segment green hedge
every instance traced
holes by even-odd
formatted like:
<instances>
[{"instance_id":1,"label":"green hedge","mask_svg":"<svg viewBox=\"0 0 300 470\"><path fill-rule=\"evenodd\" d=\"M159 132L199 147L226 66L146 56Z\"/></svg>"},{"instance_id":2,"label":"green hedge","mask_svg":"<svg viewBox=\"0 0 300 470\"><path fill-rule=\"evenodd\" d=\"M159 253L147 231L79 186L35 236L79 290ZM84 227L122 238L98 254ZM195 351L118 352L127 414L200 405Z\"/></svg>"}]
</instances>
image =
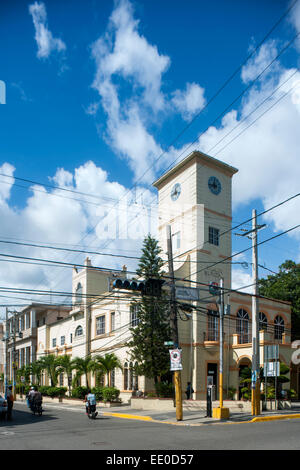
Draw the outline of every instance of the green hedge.
<instances>
[{"instance_id":1,"label":"green hedge","mask_svg":"<svg viewBox=\"0 0 300 470\"><path fill-rule=\"evenodd\" d=\"M173 384L172 383L164 382L159 382L155 385L156 393L157 397L166 398L172 398L174 397L175 389Z\"/></svg>"},{"instance_id":2,"label":"green hedge","mask_svg":"<svg viewBox=\"0 0 300 470\"><path fill-rule=\"evenodd\" d=\"M83 400L88 391L88 388L83 386L79 386L72 389L72 394L71 394L73 398L83 399L81 400Z\"/></svg>"},{"instance_id":3,"label":"green hedge","mask_svg":"<svg viewBox=\"0 0 300 470\"><path fill-rule=\"evenodd\" d=\"M118 400L120 394L120 390L114 387L103 387L102 394L103 392L103 401L106 402L114 402Z\"/></svg>"},{"instance_id":4,"label":"green hedge","mask_svg":"<svg viewBox=\"0 0 300 470\"><path fill-rule=\"evenodd\" d=\"M103 391L104 387L95 387L92 389L92 393L94 393L96 397L96 400L99 401L103 401Z\"/></svg>"}]
</instances>

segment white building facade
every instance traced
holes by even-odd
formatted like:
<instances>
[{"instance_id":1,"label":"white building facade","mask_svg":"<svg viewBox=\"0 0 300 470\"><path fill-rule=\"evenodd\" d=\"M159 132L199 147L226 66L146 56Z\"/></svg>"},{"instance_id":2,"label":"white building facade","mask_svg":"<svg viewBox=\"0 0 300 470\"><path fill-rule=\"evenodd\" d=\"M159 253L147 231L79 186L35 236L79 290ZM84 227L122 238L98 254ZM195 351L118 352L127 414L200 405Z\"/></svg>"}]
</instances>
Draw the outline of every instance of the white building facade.
<instances>
[{"instance_id":1,"label":"white building facade","mask_svg":"<svg viewBox=\"0 0 300 470\"><path fill-rule=\"evenodd\" d=\"M207 286L213 281L218 283L222 277L226 291L225 300L231 307L231 314L224 319L224 388L225 396L230 388L236 389L235 398L240 398L239 376L243 367L251 367L252 351L252 301L250 295L231 290L231 273L232 179L238 170L200 152L194 152L157 180L154 184L158 191L159 217L159 241L165 260L167 249L166 226L171 225L175 276L178 285L199 288L200 301L192 302L195 307L188 321L178 320L179 338L183 361L182 384L184 390L187 382L191 380L194 391L193 399L206 399L207 379L210 375L218 391L219 361L219 319L215 314L217 308L216 299L209 294ZM47 353L68 354L73 358L101 355L114 352L123 364L123 370L114 370L111 375L111 383L121 391L121 398L126 402L138 390L150 392L155 390L153 382L145 377L136 377L126 342L131 338L129 328L134 326L138 320L137 313L131 306L134 296L133 292L111 290L111 283L114 278L128 276L125 267L119 271L107 271L95 269L87 257L84 268L80 271L74 268L72 277L73 307L67 317L50 325L40 325L37 331L37 358ZM260 365L264 362L264 346L278 344L281 361L290 366L291 362L291 309L289 303L259 297L260 327Z\"/></svg>"}]
</instances>

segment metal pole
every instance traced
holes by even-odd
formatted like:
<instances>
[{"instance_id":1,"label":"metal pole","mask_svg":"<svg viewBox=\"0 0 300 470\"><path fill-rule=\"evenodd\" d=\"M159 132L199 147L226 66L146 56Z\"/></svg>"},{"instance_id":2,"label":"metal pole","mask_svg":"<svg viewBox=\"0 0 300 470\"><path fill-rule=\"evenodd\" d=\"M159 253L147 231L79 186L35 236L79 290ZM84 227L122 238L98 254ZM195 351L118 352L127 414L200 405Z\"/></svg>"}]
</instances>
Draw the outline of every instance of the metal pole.
<instances>
[{"instance_id":1,"label":"metal pole","mask_svg":"<svg viewBox=\"0 0 300 470\"><path fill-rule=\"evenodd\" d=\"M252 274L254 286L253 285L252 308L252 381L251 385L252 411L252 415L260 414L260 399L259 395L260 391L260 384L259 369L260 361L259 354L260 350L259 339L259 318L258 295L258 277L257 244L257 214L255 209L252 210L252 229L253 233L252 238L252 257L253 261L252 268Z\"/></svg>"},{"instance_id":2,"label":"metal pole","mask_svg":"<svg viewBox=\"0 0 300 470\"><path fill-rule=\"evenodd\" d=\"M6 399L7 388L8 384L8 309L6 306L6 313L5 332L5 374L4 389L4 393Z\"/></svg>"},{"instance_id":3,"label":"metal pole","mask_svg":"<svg viewBox=\"0 0 300 470\"><path fill-rule=\"evenodd\" d=\"M13 360L12 369L13 375L12 386L13 388L12 389L14 400L16 399L16 312L13 312L13 349L12 362Z\"/></svg>"},{"instance_id":4,"label":"metal pole","mask_svg":"<svg viewBox=\"0 0 300 470\"><path fill-rule=\"evenodd\" d=\"M223 408L223 333L224 311L224 303L223 278L221 278L220 283L220 299L221 303L220 308L220 357L219 378L219 398L220 408Z\"/></svg>"},{"instance_id":5,"label":"metal pole","mask_svg":"<svg viewBox=\"0 0 300 470\"><path fill-rule=\"evenodd\" d=\"M173 342L176 349L179 345L178 332L177 316L176 297L176 292L174 275L173 262L172 245L171 230L171 226L167 224L167 239L168 255L169 275L171 279L171 329ZM183 418L182 397L181 372L182 371L178 370L174 372L175 397L176 411L176 417L177 421L181 421Z\"/></svg>"}]
</instances>

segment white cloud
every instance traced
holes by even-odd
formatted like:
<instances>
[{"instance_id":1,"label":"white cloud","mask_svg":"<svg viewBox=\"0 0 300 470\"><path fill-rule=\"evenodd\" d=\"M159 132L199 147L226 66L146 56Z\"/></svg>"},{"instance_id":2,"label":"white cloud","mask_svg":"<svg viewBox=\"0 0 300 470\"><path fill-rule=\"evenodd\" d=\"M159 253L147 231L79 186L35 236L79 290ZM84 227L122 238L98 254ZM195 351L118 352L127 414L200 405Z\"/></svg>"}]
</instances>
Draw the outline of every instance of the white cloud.
<instances>
[{"instance_id":1,"label":"white cloud","mask_svg":"<svg viewBox=\"0 0 300 470\"><path fill-rule=\"evenodd\" d=\"M268 69L267 67L275 58L278 54L277 45L275 40L267 42L261 46L259 50L247 63L242 69L241 78L244 83L248 83L253 80L267 68L262 77L262 80L265 80L267 76L276 72L280 67L279 63L275 61Z\"/></svg>"},{"instance_id":2,"label":"white cloud","mask_svg":"<svg viewBox=\"0 0 300 470\"><path fill-rule=\"evenodd\" d=\"M235 268L232 271L232 289L237 289L241 292L253 293L253 285L252 287L253 282L251 274L243 269Z\"/></svg>"},{"instance_id":3,"label":"white cloud","mask_svg":"<svg viewBox=\"0 0 300 470\"><path fill-rule=\"evenodd\" d=\"M120 157L126 159L136 178L148 183L153 181L155 173L155 161L162 153L162 149L155 139L150 130L154 124L165 118L171 113L178 112L182 113L185 119L197 112L204 103L204 90L195 83L187 84L186 90L182 92L177 90L173 98L163 91L163 76L169 68L171 62L168 56L160 54L156 46L148 42L146 38L139 33L139 21L134 18L132 4L127 0L120 0L115 3L115 8L112 12L106 32L91 45L91 53L96 65L96 73L92 86L100 95L102 108L108 116L105 137L107 142ZM96 109L93 102L87 109L88 114L95 114ZM126 94L123 93L123 85L126 85Z\"/></svg>"},{"instance_id":4,"label":"white cloud","mask_svg":"<svg viewBox=\"0 0 300 470\"><path fill-rule=\"evenodd\" d=\"M48 58L53 51L61 52L66 50L66 44L59 38L53 37L52 32L48 29L47 20L47 14L45 4L41 2L42 3L35 2L29 6L29 12L32 17L35 29L35 38L38 47L37 56L39 59L43 59Z\"/></svg>"},{"instance_id":5,"label":"white cloud","mask_svg":"<svg viewBox=\"0 0 300 470\"><path fill-rule=\"evenodd\" d=\"M176 90L173 94L172 102L175 107L182 115L185 120L189 120L198 112L202 109L206 102L204 95L204 89L195 83L187 83L185 91Z\"/></svg>"},{"instance_id":6,"label":"white cloud","mask_svg":"<svg viewBox=\"0 0 300 470\"><path fill-rule=\"evenodd\" d=\"M297 32L300 32L300 6L299 2L296 2L295 6L293 7L289 16L289 19L291 23L294 27ZM296 46L300 51L300 39L298 36L298 38L296 41Z\"/></svg>"},{"instance_id":7,"label":"white cloud","mask_svg":"<svg viewBox=\"0 0 300 470\"><path fill-rule=\"evenodd\" d=\"M1 239L34 242L38 244L92 249L103 252L137 255L148 229L157 225L156 212L149 214L149 205L153 198L153 193L138 186L134 194L116 181L110 181L107 172L91 161L88 161L71 172L61 168L57 169L55 175L49 179L57 185L83 193L90 193L98 198L93 198L80 194L67 193L57 189L48 189L36 185L30 186L30 193L25 202L24 208L13 207L10 200L13 179L5 178L9 184L0 184L0 219L6 222L1 225ZM65 291L69 292L71 288L72 270L68 268L42 266L35 264L22 264L16 261L10 262L1 256L1 253L65 262L75 264L82 264L87 255L51 250L44 248L8 245L0 243L0 286ZM126 263L129 270L135 270L136 260L129 260L117 257L90 255L93 265L119 269ZM14 167L8 163L3 163L0 172L13 176ZM45 298L36 297L32 293L30 299L34 298L39 301L49 301L49 296ZM144 233L139 233L140 227L144 227ZM23 297L17 293L15 297Z\"/></svg>"},{"instance_id":8,"label":"white cloud","mask_svg":"<svg viewBox=\"0 0 300 470\"><path fill-rule=\"evenodd\" d=\"M6 202L10 197L11 189L15 180L10 177L12 177L15 170L15 169L12 165L8 163L4 163L0 168L0 179L1 177L0 186L0 205L6 203ZM8 175L8 177L4 176L1 175Z\"/></svg>"}]
</instances>

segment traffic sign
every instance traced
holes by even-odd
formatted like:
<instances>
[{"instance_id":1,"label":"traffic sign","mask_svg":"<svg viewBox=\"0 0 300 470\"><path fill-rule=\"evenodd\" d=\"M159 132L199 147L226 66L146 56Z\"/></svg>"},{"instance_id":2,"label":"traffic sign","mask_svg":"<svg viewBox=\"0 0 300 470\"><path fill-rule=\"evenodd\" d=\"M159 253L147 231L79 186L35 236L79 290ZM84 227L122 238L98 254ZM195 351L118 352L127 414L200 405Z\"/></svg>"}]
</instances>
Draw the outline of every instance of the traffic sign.
<instances>
[{"instance_id":1,"label":"traffic sign","mask_svg":"<svg viewBox=\"0 0 300 470\"><path fill-rule=\"evenodd\" d=\"M194 301L198 301L199 299L199 289L197 288L180 286L176 286L176 299Z\"/></svg>"},{"instance_id":2,"label":"traffic sign","mask_svg":"<svg viewBox=\"0 0 300 470\"><path fill-rule=\"evenodd\" d=\"M213 295L218 295L220 291L218 282L212 281L211 280L209 287L209 292Z\"/></svg>"},{"instance_id":3,"label":"traffic sign","mask_svg":"<svg viewBox=\"0 0 300 470\"><path fill-rule=\"evenodd\" d=\"M169 350L170 356L170 362L171 360L170 369L171 371L175 371L182 370L181 355L182 350L180 349L172 349L174 350Z\"/></svg>"}]
</instances>

